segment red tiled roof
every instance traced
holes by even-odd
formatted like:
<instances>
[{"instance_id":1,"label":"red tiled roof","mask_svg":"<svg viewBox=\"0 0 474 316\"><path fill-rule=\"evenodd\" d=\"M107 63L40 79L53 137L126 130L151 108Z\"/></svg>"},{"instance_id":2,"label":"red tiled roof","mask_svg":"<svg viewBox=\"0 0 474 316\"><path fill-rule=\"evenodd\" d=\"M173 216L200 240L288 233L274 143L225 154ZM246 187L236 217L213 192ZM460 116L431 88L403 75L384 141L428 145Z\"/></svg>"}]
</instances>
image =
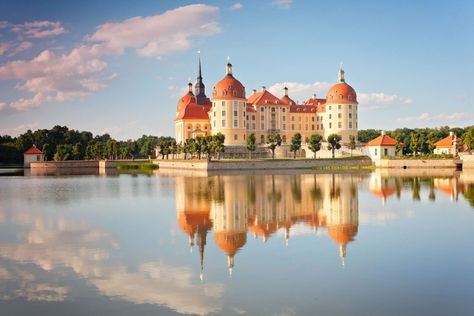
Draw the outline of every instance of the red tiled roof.
<instances>
[{"instance_id":1,"label":"red tiled roof","mask_svg":"<svg viewBox=\"0 0 474 316\"><path fill-rule=\"evenodd\" d=\"M450 135L446 137L439 141L434 144L437 147L452 148L455 136L456 135ZM459 143L460 145L461 141L460 138L458 138L456 137L458 145Z\"/></svg>"},{"instance_id":2,"label":"red tiled roof","mask_svg":"<svg viewBox=\"0 0 474 316\"><path fill-rule=\"evenodd\" d=\"M326 103L326 99L312 98L308 99L305 103L305 105L311 105L316 106L321 105Z\"/></svg>"},{"instance_id":3,"label":"red tiled roof","mask_svg":"<svg viewBox=\"0 0 474 316\"><path fill-rule=\"evenodd\" d=\"M338 83L333 85L330 89L327 94L326 101L328 103L343 103L341 104L350 103L357 103L357 96L355 91L351 86L346 83Z\"/></svg>"},{"instance_id":4,"label":"red tiled roof","mask_svg":"<svg viewBox=\"0 0 474 316\"><path fill-rule=\"evenodd\" d=\"M179 111L177 115L176 120L183 119L209 119L208 113L209 109L207 106L194 103L189 103Z\"/></svg>"},{"instance_id":5,"label":"red tiled roof","mask_svg":"<svg viewBox=\"0 0 474 316\"><path fill-rule=\"evenodd\" d=\"M26 151L25 152L24 154L30 154L34 155L43 154L43 152L34 145Z\"/></svg>"},{"instance_id":6,"label":"red tiled roof","mask_svg":"<svg viewBox=\"0 0 474 316\"><path fill-rule=\"evenodd\" d=\"M367 143L367 146L396 146L397 142L395 139L387 135L381 135L376 138L372 140Z\"/></svg>"},{"instance_id":7,"label":"red tiled roof","mask_svg":"<svg viewBox=\"0 0 474 316\"><path fill-rule=\"evenodd\" d=\"M246 111L249 112L257 112L255 108L252 104L247 103Z\"/></svg>"},{"instance_id":8,"label":"red tiled roof","mask_svg":"<svg viewBox=\"0 0 474 316\"><path fill-rule=\"evenodd\" d=\"M247 100L248 103L260 105L266 105L268 104L273 105L277 105L282 104L281 100L272 94L267 90L262 90L262 91L252 94Z\"/></svg>"},{"instance_id":9,"label":"red tiled roof","mask_svg":"<svg viewBox=\"0 0 474 316\"><path fill-rule=\"evenodd\" d=\"M237 99L235 98L245 99L245 89L241 82L233 77L232 75L228 75L225 77L216 84L213 90L213 98L220 99Z\"/></svg>"},{"instance_id":10,"label":"red tiled roof","mask_svg":"<svg viewBox=\"0 0 474 316\"><path fill-rule=\"evenodd\" d=\"M284 96L280 99L280 102L286 105L293 105L297 103L295 102L290 98L286 95Z\"/></svg>"}]
</instances>

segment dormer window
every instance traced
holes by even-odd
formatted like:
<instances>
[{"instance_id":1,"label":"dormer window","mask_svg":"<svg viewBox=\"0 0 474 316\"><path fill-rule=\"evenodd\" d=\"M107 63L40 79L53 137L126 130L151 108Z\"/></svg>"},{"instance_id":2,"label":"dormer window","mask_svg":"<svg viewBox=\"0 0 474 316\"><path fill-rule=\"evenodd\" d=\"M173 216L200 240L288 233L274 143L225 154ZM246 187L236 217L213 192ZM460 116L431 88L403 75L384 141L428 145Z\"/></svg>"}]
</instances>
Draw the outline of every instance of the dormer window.
<instances>
[{"instance_id":1,"label":"dormer window","mask_svg":"<svg viewBox=\"0 0 474 316\"><path fill-rule=\"evenodd\" d=\"M237 91L235 90L233 90L233 96L237 96Z\"/></svg>"},{"instance_id":2,"label":"dormer window","mask_svg":"<svg viewBox=\"0 0 474 316\"><path fill-rule=\"evenodd\" d=\"M349 100L352 100L352 96L351 93L348 97Z\"/></svg>"},{"instance_id":3,"label":"dormer window","mask_svg":"<svg viewBox=\"0 0 474 316\"><path fill-rule=\"evenodd\" d=\"M339 96L339 99L343 100L341 99L343 99L343 95L341 93Z\"/></svg>"}]
</instances>

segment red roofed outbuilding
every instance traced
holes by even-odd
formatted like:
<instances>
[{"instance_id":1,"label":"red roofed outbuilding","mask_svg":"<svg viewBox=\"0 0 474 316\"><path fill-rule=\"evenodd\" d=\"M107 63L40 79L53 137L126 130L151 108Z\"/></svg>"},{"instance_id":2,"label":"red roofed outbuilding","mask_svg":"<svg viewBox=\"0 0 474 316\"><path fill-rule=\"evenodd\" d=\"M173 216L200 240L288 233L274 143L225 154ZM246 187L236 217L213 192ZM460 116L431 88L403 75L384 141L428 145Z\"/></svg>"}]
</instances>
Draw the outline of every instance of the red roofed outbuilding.
<instances>
[{"instance_id":1,"label":"red roofed outbuilding","mask_svg":"<svg viewBox=\"0 0 474 316\"><path fill-rule=\"evenodd\" d=\"M435 144L434 154L443 155L457 155L457 154L462 146L462 144L461 139L457 137L457 135L450 131L450 135L435 143L434 146Z\"/></svg>"},{"instance_id":2,"label":"red roofed outbuilding","mask_svg":"<svg viewBox=\"0 0 474 316\"><path fill-rule=\"evenodd\" d=\"M396 157L398 154L396 150L397 140L387 135L382 131L381 135L372 140L367 143L366 148L367 146L369 156L373 159L381 159L385 157Z\"/></svg>"},{"instance_id":3,"label":"red roofed outbuilding","mask_svg":"<svg viewBox=\"0 0 474 316\"><path fill-rule=\"evenodd\" d=\"M35 146L37 145L34 145L26 151L24 153L24 167L26 168L30 168L30 164L33 162L40 162L44 161L44 155L42 151Z\"/></svg>"}]
</instances>

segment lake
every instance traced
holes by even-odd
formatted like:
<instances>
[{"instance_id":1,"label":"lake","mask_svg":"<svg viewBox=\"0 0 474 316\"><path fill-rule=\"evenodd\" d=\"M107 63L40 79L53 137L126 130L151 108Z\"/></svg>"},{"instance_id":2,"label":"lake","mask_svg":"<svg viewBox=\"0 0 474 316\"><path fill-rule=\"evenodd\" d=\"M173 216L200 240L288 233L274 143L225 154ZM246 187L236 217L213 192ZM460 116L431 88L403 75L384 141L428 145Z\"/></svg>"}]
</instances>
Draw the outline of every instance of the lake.
<instances>
[{"instance_id":1,"label":"lake","mask_svg":"<svg viewBox=\"0 0 474 316\"><path fill-rule=\"evenodd\" d=\"M471 240L474 236L474 174L449 170L415 171L379 170L327 172L308 171L206 174L177 171L157 171L151 174L32 175L28 172L1 173L0 180L0 315L174 315L183 314L210 315L474 315L474 248Z\"/></svg>"}]
</instances>

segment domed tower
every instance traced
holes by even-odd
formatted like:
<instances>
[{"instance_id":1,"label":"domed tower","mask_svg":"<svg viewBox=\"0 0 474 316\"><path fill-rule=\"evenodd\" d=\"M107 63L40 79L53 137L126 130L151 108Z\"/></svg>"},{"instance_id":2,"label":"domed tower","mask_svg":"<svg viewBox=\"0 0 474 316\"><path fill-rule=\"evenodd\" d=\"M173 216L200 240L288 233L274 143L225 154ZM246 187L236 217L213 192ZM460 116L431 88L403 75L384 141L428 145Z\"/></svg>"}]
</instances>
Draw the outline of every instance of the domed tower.
<instances>
[{"instance_id":1,"label":"domed tower","mask_svg":"<svg viewBox=\"0 0 474 316\"><path fill-rule=\"evenodd\" d=\"M245 89L241 82L234 77L232 71L232 64L228 61L226 68L226 76L215 85L213 90L212 107L210 113L210 118L212 134L222 133L225 137L225 145L244 145L246 142L246 102Z\"/></svg>"},{"instance_id":2,"label":"domed tower","mask_svg":"<svg viewBox=\"0 0 474 316\"><path fill-rule=\"evenodd\" d=\"M326 140L328 136L335 133L342 137L342 143L345 144L349 143L349 136L352 135L357 136L358 120L358 105L356 92L350 85L346 83L344 76L344 70L340 67L338 78L338 83L334 84L329 90L326 97L326 101L324 121L324 137Z\"/></svg>"}]
</instances>

